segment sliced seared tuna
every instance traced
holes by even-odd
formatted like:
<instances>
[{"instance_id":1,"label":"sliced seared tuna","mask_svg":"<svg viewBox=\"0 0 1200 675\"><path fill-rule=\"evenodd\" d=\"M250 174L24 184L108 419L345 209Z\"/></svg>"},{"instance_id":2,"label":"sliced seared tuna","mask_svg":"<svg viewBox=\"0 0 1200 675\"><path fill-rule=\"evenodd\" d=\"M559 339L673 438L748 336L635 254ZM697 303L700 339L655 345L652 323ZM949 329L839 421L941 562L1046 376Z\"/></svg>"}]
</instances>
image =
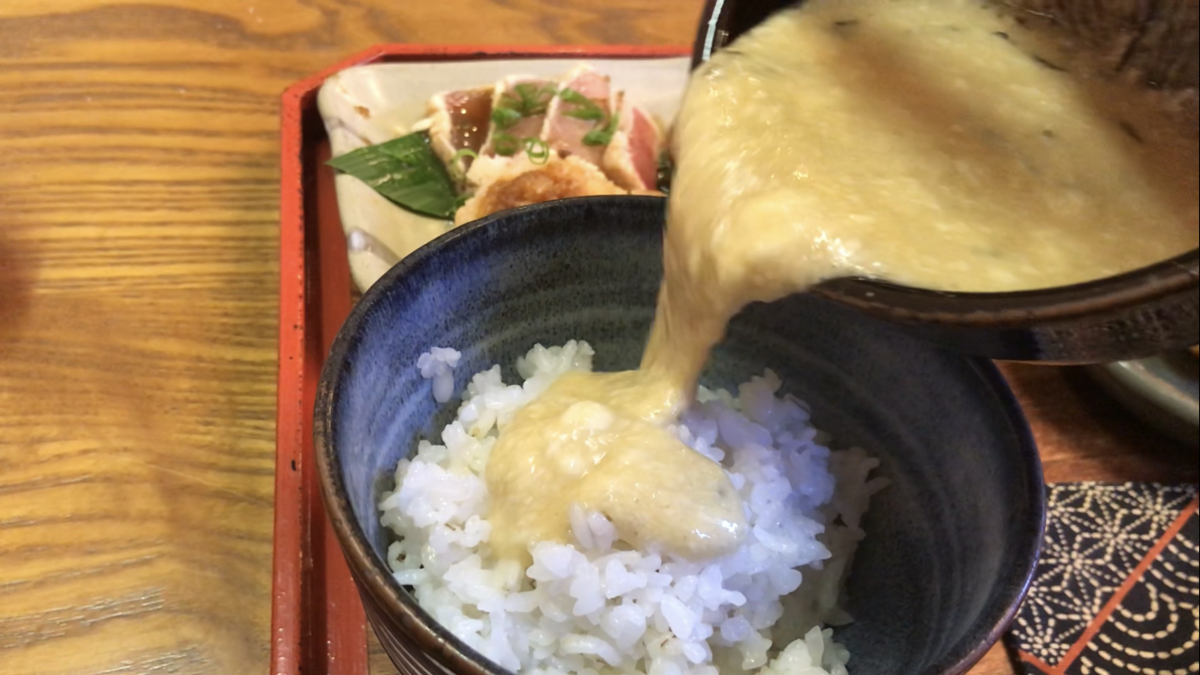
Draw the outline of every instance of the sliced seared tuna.
<instances>
[{"instance_id":1,"label":"sliced seared tuna","mask_svg":"<svg viewBox=\"0 0 1200 675\"><path fill-rule=\"evenodd\" d=\"M576 156L599 167L608 139L598 138L596 133L608 124L612 109L610 78L599 74L587 66L582 65L575 68L563 78L561 90L550 105L541 136L551 149L561 156Z\"/></svg>"},{"instance_id":2,"label":"sliced seared tuna","mask_svg":"<svg viewBox=\"0 0 1200 675\"><path fill-rule=\"evenodd\" d=\"M491 122L488 137L481 150L480 155L514 156L523 150L527 139L540 140L548 109L557 89L557 82L528 76L515 76L506 78L495 85L492 101Z\"/></svg>"},{"instance_id":3,"label":"sliced seared tuna","mask_svg":"<svg viewBox=\"0 0 1200 675\"><path fill-rule=\"evenodd\" d=\"M494 87L489 86L465 90L444 92L435 95L429 102L428 117L428 129L433 149L443 162L449 166L458 152L465 149L478 153L485 142L489 127ZM471 159L470 155L459 157L457 164L463 174L470 167Z\"/></svg>"},{"instance_id":4,"label":"sliced seared tuna","mask_svg":"<svg viewBox=\"0 0 1200 675\"><path fill-rule=\"evenodd\" d=\"M662 131L653 117L640 107L630 104L621 105L618 127L604 153L600 166L612 181L630 191L656 191L659 158L664 146Z\"/></svg>"}]
</instances>

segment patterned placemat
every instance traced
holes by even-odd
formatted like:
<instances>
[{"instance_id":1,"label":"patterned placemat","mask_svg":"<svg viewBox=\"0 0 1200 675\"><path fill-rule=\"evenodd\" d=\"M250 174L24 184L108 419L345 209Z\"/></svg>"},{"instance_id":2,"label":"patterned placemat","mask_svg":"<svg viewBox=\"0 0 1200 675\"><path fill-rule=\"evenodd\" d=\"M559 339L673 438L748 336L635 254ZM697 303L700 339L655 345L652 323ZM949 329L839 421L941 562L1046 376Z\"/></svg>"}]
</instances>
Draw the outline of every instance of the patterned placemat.
<instances>
[{"instance_id":1,"label":"patterned placemat","mask_svg":"<svg viewBox=\"0 0 1200 675\"><path fill-rule=\"evenodd\" d=\"M1182 675L1200 672L1198 599L1198 524L1196 487L1134 483L1126 484L1073 483L1050 485L1048 520L1042 557L1030 593L1005 640L1018 655L1027 675Z\"/></svg>"}]
</instances>

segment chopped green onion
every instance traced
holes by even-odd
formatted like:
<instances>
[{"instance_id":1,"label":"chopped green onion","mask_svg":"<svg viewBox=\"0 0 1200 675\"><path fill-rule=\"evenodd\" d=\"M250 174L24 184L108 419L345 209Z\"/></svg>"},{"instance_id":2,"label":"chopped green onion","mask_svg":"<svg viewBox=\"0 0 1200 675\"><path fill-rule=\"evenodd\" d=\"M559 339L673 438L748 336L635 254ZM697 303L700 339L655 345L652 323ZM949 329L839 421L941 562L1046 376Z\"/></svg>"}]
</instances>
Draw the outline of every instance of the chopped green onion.
<instances>
[{"instance_id":1,"label":"chopped green onion","mask_svg":"<svg viewBox=\"0 0 1200 675\"><path fill-rule=\"evenodd\" d=\"M510 128L518 122L522 117L521 113L514 109L502 107L496 107L491 114L491 119L497 129L505 130Z\"/></svg>"},{"instance_id":2,"label":"chopped green onion","mask_svg":"<svg viewBox=\"0 0 1200 675\"><path fill-rule=\"evenodd\" d=\"M454 164L464 157L469 157L473 159L478 159L479 157L478 153L469 148L461 148L452 156L449 163Z\"/></svg>"},{"instance_id":3,"label":"chopped green onion","mask_svg":"<svg viewBox=\"0 0 1200 675\"><path fill-rule=\"evenodd\" d=\"M596 121L604 119L605 114L602 108L591 99L570 88L564 88L559 93L560 98L565 102L572 104L575 108L562 112L566 116L583 120L591 120Z\"/></svg>"},{"instance_id":4,"label":"chopped green onion","mask_svg":"<svg viewBox=\"0 0 1200 675\"><path fill-rule=\"evenodd\" d=\"M598 108L592 109L575 109L563 112L564 116L587 121L598 121L604 119L604 114L602 110Z\"/></svg>"},{"instance_id":5,"label":"chopped green onion","mask_svg":"<svg viewBox=\"0 0 1200 675\"><path fill-rule=\"evenodd\" d=\"M594 146L606 145L610 143L617 129L619 118L618 112L614 112L610 117L608 122L604 127L595 129L585 134L582 140L585 145Z\"/></svg>"},{"instance_id":6,"label":"chopped green onion","mask_svg":"<svg viewBox=\"0 0 1200 675\"><path fill-rule=\"evenodd\" d=\"M526 153L533 164L538 165L544 164L549 160L550 152L549 144L540 139L531 137L525 139L524 144Z\"/></svg>"},{"instance_id":7,"label":"chopped green onion","mask_svg":"<svg viewBox=\"0 0 1200 675\"><path fill-rule=\"evenodd\" d=\"M556 92L555 85L549 84L539 87L534 83L527 82L515 85L512 90L501 95L501 101L498 108L512 110L522 117L541 115L545 114L550 103Z\"/></svg>"},{"instance_id":8,"label":"chopped green onion","mask_svg":"<svg viewBox=\"0 0 1200 675\"><path fill-rule=\"evenodd\" d=\"M331 167L360 180L397 205L420 214L442 218L450 218L456 209L457 193L447 169L432 150L428 133L419 131L379 144L364 147L331 159L326 163Z\"/></svg>"},{"instance_id":9,"label":"chopped green onion","mask_svg":"<svg viewBox=\"0 0 1200 675\"><path fill-rule=\"evenodd\" d=\"M521 145L520 141L515 137L507 133L497 133L493 135L493 149L497 155L509 157L513 155L520 149Z\"/></svg>"}]
</instances>

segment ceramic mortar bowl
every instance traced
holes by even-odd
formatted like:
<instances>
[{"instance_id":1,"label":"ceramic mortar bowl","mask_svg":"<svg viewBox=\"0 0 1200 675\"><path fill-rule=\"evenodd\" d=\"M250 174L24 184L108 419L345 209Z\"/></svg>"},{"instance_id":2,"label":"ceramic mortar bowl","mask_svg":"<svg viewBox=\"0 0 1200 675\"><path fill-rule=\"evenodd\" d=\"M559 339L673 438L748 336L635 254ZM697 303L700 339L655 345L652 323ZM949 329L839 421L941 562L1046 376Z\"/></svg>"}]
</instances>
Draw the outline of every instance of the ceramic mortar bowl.
<instances>
[{"instance_id":1,"label":"ceramic mortar bowl","mask_svg":"<svg viewBox=\"0 0 1200 675\"><path fill-rule=\"evenodd\" d=\"M816 425L835 435L835 447L861 446L882 460L880 472L894 483L875 497L865 525L868 535L852 566L849 609L858 621L835 634L851 649L853 675L938 675L965 672L1001 634L1023 596L1036 563L1045 513L1041 468L1027 425L1003 379L989 362L960 357L820 297L797 296L780 303L751 306L735 319L702 377L708 385L731 386L770 366L783 378L785 390L810 403ZM651 323L661 271L663 200L646 197L599 197L559 201L508 211L452 231L405 259L365 293L340 331L323 372L315 410L315 452L326 507L378 636L402 672L477 675L503 672L440 627L390 575L385 556L391 534L380 526L376 502L392 485L394 466L453 417L457 401L438 406L415 363L432 346L454 347L464 354L454 376L460 392L474 373L499 362L511 378L515 359L536 343L559 344L571 338L587 339L596 349L596 370L636 368Z\"/></svg>"},{"instance_id":2,"label":"ceramic mortar bowl","mask_svg":"<svg viewBox=\"0 0 1200 675\"><path fill-rule=\"evenodd\" d=\"M964 353L999 359L1067 364L1098 363L1146 357L1164 352L1180 351L1200 341L1200 248L1168 260L1117 276L1070 286L1011 293L942 293L867 280L839 279L819 285L814 292L905 328L906 332ZM1195 3L1173 2L1151 8L1124 0L1096 0L1079 12L1080 3L1057 0L998 0L1008 11L1027 12L1051 18L1084 45L1104 53L1123 54L1119 67L1139 74L1143 85L1157 89L1195 90L1200 84L1200 34ZM699 63L780 9L797 4L797 0L707 0L693 48L693 66Z\"/></svg>"}]
</instances>

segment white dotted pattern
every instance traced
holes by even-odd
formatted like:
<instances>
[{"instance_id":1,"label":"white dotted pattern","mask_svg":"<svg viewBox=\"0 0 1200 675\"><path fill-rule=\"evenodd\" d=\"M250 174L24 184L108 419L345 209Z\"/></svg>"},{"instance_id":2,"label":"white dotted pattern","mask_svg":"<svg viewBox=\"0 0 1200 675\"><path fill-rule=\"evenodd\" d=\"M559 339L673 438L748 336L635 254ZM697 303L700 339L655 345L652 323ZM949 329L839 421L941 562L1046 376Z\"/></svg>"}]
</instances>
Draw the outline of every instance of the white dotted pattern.
<instances>
[{"instance_id":1,"label":"white dotted pattern","mask_svg":"<svg viewBox=\"0 0 1200 675\"><path fill-rule=\"evenodd\" d=\"M1016 648L1056 667L1098 614L1197 493L1194 486L1167 487L1155 484L1108 484L1084 483L1056 485L1049 488L1047 529L1042 556L1032 590L1009 635ZM1076 661L1070 671L1086 674L1183 675L1200 672L1196 657L1200 625L1197 620L1197 552L1195 543L1177 536L1166 552L1174 562L1154 566ZM1184 645L1181 650L1161 651L1161 644ZM1170 660L1172 668L1163 669L1153 664ZM1192 654L1190 665L1178 666L1188 653Z\"/></svg>"},{"instance_id":2,"label":"white dotted pattern","mask_svg":"<svg viewBox=\"0 0 1200 675\"><path fill-rule=\"evenodd\" d=\"M1104 669L1143 675L1184 675L1200 672L1200 614L1198 610L1200 588L1197 584L1198 555L1196 543L1177 535L1167 547L1164 555L1153 564L1137 583L1088 646L1089 658L1099 672Z\"/></svg>"}]
</instances>

